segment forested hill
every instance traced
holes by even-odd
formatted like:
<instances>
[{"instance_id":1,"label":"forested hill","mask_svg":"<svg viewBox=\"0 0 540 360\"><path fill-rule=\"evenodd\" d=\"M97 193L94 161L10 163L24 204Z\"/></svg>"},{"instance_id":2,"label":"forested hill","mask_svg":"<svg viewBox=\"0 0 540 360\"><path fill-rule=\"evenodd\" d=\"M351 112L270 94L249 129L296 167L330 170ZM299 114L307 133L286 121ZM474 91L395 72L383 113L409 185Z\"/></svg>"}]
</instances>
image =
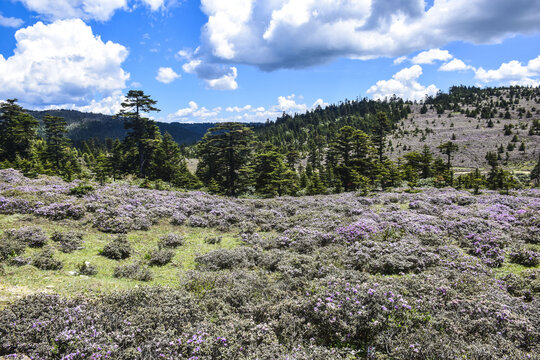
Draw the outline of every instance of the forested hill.
<instances>
[{"instance_id":1,"label":"forested hill","mask_svg":"<svg viewBox=\"0 0 540 360\"><path fill-rule=\"evenodd\" d=\"M341 127L348 125L371 134L375 129L378 123L376 113L381 112L387 113L392 127L411 112L410 104L399 98L392 98L386 101L377 101L364 98L355 100L346 100L337 104L330 105L323 109L319 107L304 114L296 114L292 116L285 113L274 122L270 122L260 127L254 128L260 140L270 142L279 147L297 150L306 150L310 143L314 142L318 143L332 141Z\"/></svg>"},{"instance_id":2,"label":"forested hill","mask_svg":"<svg viewBox=\"0 0 540 360\"><path fill-rule=\"evenodd\" d=\"M68 132L67 136L76 144L83 140L94 139L103 140L107 138L117 139L123 139L127 133L124 127L123 120L109 115L82 112L74 110L49 110L45 111L27 111L42 123L43 118L47 115L63 117L66 121L68 125ZM215 124L209 123L186 124L182 123L169 123L157 122L158 127L162 133L166 132L170 133L175 141L180 144L192 144L201 139L208 129Z\"/></svg>"}]
</instances>

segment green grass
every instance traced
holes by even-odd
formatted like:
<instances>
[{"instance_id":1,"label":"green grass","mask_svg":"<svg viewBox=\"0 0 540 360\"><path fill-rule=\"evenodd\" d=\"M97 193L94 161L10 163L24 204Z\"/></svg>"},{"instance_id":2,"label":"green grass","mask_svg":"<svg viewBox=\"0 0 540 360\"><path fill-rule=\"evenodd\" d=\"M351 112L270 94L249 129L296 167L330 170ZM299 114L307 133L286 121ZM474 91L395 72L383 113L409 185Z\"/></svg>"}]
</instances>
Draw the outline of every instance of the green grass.
<instances>
[{"instance_id":1,"label":"green grass","mask_svg":"<svg viewBox=\"0 0 540 360\"><path fill-rule=\"evenodd\" d=\"M175 226L165 222L159 223L147 231L131 231L127 236L133 250L132 257L121 261L111 260L99 255L100 250L116 235L101 233L83 221L64 221L54 222L46 219L25 215L0 215L0 230L30 226L40 226L49 236L55 231L75 230L84 232L84 248L69 254L56 251L54 256L63 262L63 269L56 271L42 271L30 265L19 267L5 265L5 275L0 276L0 307L18 298L32 293L47 292L70 296L82 294L103 293L131 288L143 285L158 285L174 287L178 283L179 273L196 267L195 257L218 248L232 248L239 245L239 239L235 232L221 233L212 229L192 228L185 226ZM162 267L151 266L154 277L153 281L147 282L114 278L113 271L116 266L138 261L144 261L146 255L156 248L160 237L172 232L184 235L185 244L175 250L175 255L172 262ZM94 276L85 276L73 275L79 264L88 261L98 268L98 274ZM221 244L212 245L205 243L204 238L222 236ZM31 257L41 249L27 249L22 256ZM55 246L54 242L49 240L48 244Z\"/></svg>"}]
</instances>

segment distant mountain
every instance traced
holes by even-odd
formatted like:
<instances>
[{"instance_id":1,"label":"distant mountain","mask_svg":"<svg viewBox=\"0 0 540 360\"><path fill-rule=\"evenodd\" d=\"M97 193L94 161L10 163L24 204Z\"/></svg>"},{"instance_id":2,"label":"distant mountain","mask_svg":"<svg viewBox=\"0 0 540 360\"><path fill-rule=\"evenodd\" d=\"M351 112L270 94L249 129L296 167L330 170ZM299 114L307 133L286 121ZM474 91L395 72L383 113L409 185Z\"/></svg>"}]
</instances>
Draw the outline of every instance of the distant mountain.
<instances>
[{"instance_id":1,"label":"distant mountain","mask_svg":"<svg viewBox=\"0 0 540 360\"><path fill-rule=\"evenodd\" d=\"M29 111L27 112L40 121L47 115L63 117L68 122L68 137L75 143L92 138L102 140L109 138L116 138L123 139L126 135L123 120L109 115L82 112L74 110L47 110L45 111ZM215 125L212 123L201 123L193 124L156 122L162 132L169 132L178 143L188 145L196 142L202 138L208 129Z\"/></svg>"}]
</instances>

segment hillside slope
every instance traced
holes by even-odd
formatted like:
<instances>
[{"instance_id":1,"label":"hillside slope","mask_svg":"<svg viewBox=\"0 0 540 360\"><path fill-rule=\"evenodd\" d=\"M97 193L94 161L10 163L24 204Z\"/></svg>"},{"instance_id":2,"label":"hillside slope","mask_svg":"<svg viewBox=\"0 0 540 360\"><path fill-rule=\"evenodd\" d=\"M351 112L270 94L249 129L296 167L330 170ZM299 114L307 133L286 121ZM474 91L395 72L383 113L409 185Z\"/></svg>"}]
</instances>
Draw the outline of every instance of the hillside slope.
<instances>
[{"instance_id":1,"label":"hillside slope","mask_svg":"<svg viewBox=\"0 0 540 360\"><path fill-rule=\"evenodd\" d=\"M76 143L80 141L95 138L102 140L106 138L117 138L121 139L125 137L126 131L122 120L109 115L88 113L72 110L49 110L45 111L27 111L33 116L41 121L46 115L59 116L64 118L68 124L68 137ZM170 123L156 122L162 132L169 132L177 143L182 144L193 144L199 140L213 124L209 123L188 124L180 123Z\"/></svg>"}]
</instances>

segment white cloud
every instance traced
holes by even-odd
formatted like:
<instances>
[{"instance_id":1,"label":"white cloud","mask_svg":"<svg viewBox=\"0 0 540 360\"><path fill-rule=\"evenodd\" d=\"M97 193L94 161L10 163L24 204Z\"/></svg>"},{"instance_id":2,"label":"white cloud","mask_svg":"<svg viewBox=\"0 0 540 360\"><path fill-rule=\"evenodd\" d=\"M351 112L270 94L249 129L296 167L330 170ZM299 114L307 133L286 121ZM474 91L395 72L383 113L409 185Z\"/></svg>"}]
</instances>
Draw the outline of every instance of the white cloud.
<instances>
[{"instance_id":1,"label":"white cloud","mask_svg":"<svg viewBox=\"0 0 540 360\"><path fill-rule=\"evenodd\" d=\"M340 57L359 59L369 59L381 57L399 57L423 49L436 49L455 41L475 43L494 43L517 34L530 34L540 31L540 1L518 0L511 2L504 0L435 0L433 6L427 7L425 0L381 1L329 0L201 0L201 9L208 17L208 21L203 28L201 48L196 57L205 63L244 64L253 65L267 71L282 68L299 68L326 63ZM440 60L445 61L451 58L444 50L438 50L441 56L433 57L431 61ZM428 60L417 59L420 64Z\"/></svg>"},{"instance_id":2,"label":"white cloud","mask_svg":"<svg viewBox=\"0 0 540 360\"><path fill-rule=\"evenodd\" d=\"M52 19L67 19L72 18L93 19L101 21L106 21L110 19L116 10L123 8L127 8L127 0L17 0L24 4L29 10L33 11Z\"/></svg>"},{"instance_id":3,"label":"white cloud","mask_svg":"<svg viewBox=\"0 0 540 360\"><path fill-rule=\"evenodd\" d=\"M45 105L72 104L77 107L91 104L93 100L109 97L125 87L125 83L130 77L122 68L122 64L129 53L124 46L109 41L104 43L99 36L94 35L91 28L78 18L70 20L60 20L48 25L39 22L32 26L18 30L15 35L17 42L14 55L6 59L0 56L0 98L17 98L24 104L36 107Z\"/></svg>"},{"instance_id":4,"label":"white cloud","mask_svg":"<svg viewBox=\"0 0 540 360\"><path fill-rule=\"evenodd\" d=\"M274 110L277 110L288 113L303 113L307 111L308 109L307 105L303 104L297 104L295 100L294 100L296 96L293 94L287 97L283 96L279 96L278 99L278 105L274 107Z\"/></svg>"},{"instance_id":5,"label":"white cloud","mask_svg":"<svg viewBox=\"0 0 540 360\"><path fill-rule=\"evenodd\" d=\"M168 67L160 67L158 71L158 73L156 77L156 80L163 83L168 84L172 82L176 79L180 77L172 68Z\"/></svg>"},{"instance_id":6,"label":"white cloud","mask_svg":"<svg viewBox=\"0 0 540 360\"><path fill-rule=\"evenodd\" d=\"M312 108L317 108L319 105L322 108L324 108L328 106L329 104L325 102L324 101L323 99L319 98L313 103Z\"/></svg>"},{"instance_id":7,"label":"white cloud","mask_svg":"<svg viewBox=\"0 0 540 360\"><path fill-rule=\"evenodd\" d=\"M216 90L235 90L239 87L236 81L238 74L236 67L230 67L217 64L203 62L201 59L194 58L198 50L193 53L185 50L182 50L177 53L177 58L187 60L188 62L183 64L182 67L183 71L190 74L195 74L200 78L204 80L208 88Z\"/></svg>"},{"instance_id":8,"label":"white cloud","mask_svg":"<svg viewBox=\"0 0 540 360\"><path fill-rule=\"evenodd\" d=\"M235 90L239 87L236 81L237 75L237 71L236 67L231 67L229 73L222 76L218 78L205 80L208 87L215 90Z\"/></svg>"},{"instance_id":9,"label":"white cloud","mask_svg":"<svg viewBox=\"0 0 540 360\"><path fill-rule=\"evenodd\" d=\"M164 5L164 0L142 0L143 2L144 3L150 7L152 11L156 11L163 7Z\"/></svg>"},{"instance_id":10,"label":"white cloud","mask_svg":"<svg viewBox=\"0 0 540 360\"><path fill-rule=\"evenodd\" d=\"M475 78L483 83L496 82L501 84L506 83L512 85L527 85L534 86L538 83L538 79L533 78L540 76L540 55L536 58L531 60L525 65L516 60L501 64L501 66L497 69L486 70L481 67L476 70L475 74Z\"/></svg>"},{"instance_id":11,"label":"white cloud","mask_svg":"<svg viewBox=\"0 0 540 360\"><path fill-rule=\"evenodd\" d=\"M111 95L99 100L93 99L88 105L84 105L80 106L73 104L69 104L52 105L44 107L45 110L52 109L67 109L76 110L84 112L97 113L112 115L117 114L122 108L121 104L125 98L121 91L116 91Z\"/></svg>"},{"instance_id":12,"label":"white cloud","mask_svg":"<svg viewBox=\"0 0 540 360\"><path fill-rule=\"evenodd\" d=\"M462 60L458 59L453 59L453 60L442 65L438 70L440 71L449 72L456 71L471 70L475 70L474 67L465 64Z\"/></svg>"},{"instance_id":13,"label":"white cloud","mask_svg":"<svg viewBox=\"0 0 540 360\"><path fill-rule=\"evenodd\" d=\"M393 61L393 62L394 65L398 65L402 63L407 60L407 57L406 56L402 56L397 58Z\"/></svg>"},{"instance_id":14,"label":"white cloud","mask_svg":"<svg viewBox=\"0 0 540 360\"><path fill-rule=\"evenodd\" d=\"M417 100L421 100L427 95L436 95L438 88L434 85L429 85L427 88L416 81L422 75L422 67L418 65L413 65L412 67L403 69L392 76L392 79L386 80L381 80L367 90L367 93L371 95L374 99L383 99L395 95L404 99Z\"/></svg>"},{"instance_id":15,"label":"white cloud","mask_svg":"<svg viewBox=\"0 0 540 360\"><path fill-rule=\"evenodd\" d=\"M164 0L17 0L30 10L53 20L64 19L79 18L87 20L92 19L100 21L106 21L110 19L118 9L128 10L130 3L134 6L141 3L149 7L153 12L162 9L165 5Z\"/></svg>"},{"instance_id":16,"label":"white cloud","mask_svg":"<svg viewBox=\"0 0 540 360\"><path fill-rule=\"evenodd\" d=\"M4 17L1 12L0 15L0 26L7 27L19 28L24 22L22 19L20 19L12 17Z\"/></svg>"},{"instance_id":17,"label":"white cloud","mask_svg":"<svg viewBox=\"0 0 540 360\"><path fill-rule=\"evenodd\" d=\"M446 61L452 59L453 56L446 50L434 49L422 52L415 56L411 61L414 64L432 64L436 61Z\"/></svg>"},{"instance_id":18,"label":"white cloud","mask_svg":"<svg viewBox=\"0 0 540 360\"><path fill-rule=\"evenodd\" d=\"M288 96L279 96L276 104L266 109L262 106L258 107L249 104L244 106L233 106L225 108L224 110L220 107L213 108L210 110L204 107L200 107L196 102L190 101L188 107L180 109L174 113L160 120L170 122L185 122L189 123L206 122L223 122L230 121L247 122L263 122L268 119L273 120L281 116L284 112L289 114L300 113L304 113L309 110L313 110L318 106L324 107L328 105L323 99L317 99L311 107L297 102L300 97L293 94Z\"/></svg>"}]
</instances>

